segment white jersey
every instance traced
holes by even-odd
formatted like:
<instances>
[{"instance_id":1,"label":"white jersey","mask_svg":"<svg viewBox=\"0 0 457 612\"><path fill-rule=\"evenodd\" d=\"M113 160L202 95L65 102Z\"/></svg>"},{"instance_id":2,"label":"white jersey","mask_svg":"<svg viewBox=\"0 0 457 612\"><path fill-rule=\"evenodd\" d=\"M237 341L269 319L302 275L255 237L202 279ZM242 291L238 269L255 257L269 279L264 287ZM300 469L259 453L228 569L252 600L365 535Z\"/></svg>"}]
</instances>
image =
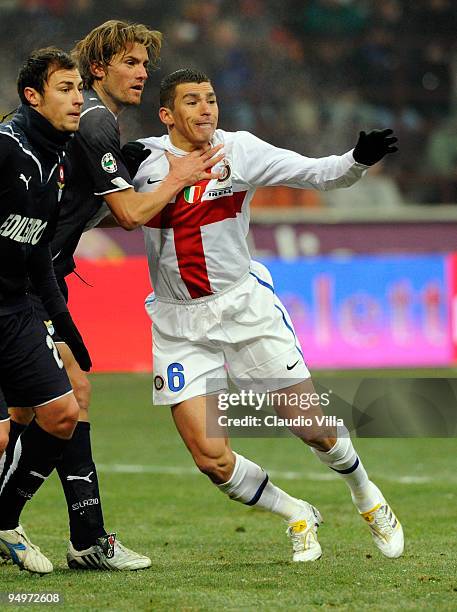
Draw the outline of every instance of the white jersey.
<instances>
[{"instance_id":1,"label":"white jersey","mask_svg":"<svg viewBox=\"0 0 457 612\"><path fill-rule=\"evenodd\" d=\"M351 150L343 155L312 159L291 151L274 147L247 132L228 132L218 129L214 134L212 145L223 143L225 159L214 168L223 171L219 179L203 180L179 193L173 201L143 227L152 285L157 298L184 301L201 298L226 290L249 273L251 261L246 239L249 227L249 204L258 186L283 186L323 190L350 186L362 176L367 166L355 162ZM180 156L187 154L171 144L169 135L139 140L152 152L140 167L134 181L135 189L140 192L153 191L169 172L169 166L164 151Z\"/></svg>"}]
</instances>

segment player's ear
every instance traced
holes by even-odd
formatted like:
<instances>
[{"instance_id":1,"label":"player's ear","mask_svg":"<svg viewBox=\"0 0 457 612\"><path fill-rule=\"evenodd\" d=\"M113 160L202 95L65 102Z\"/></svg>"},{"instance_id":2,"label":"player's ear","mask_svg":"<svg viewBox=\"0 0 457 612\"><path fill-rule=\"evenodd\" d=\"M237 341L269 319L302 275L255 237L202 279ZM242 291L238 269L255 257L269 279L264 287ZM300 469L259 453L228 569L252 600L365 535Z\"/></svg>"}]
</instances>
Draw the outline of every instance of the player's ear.
<instances>
[{"instance_id":1,"label":"player's ear","mask_svg":"<svg viewBox=\"0 0 457 612\"><path fill-rule=\"evenodd\" d=\"M42 98L41 94L35 89L31 87L25 87L24 90L24 95L29 104L33 107L37 107L40 103Z\"/></svg>"},{"instance_id":2,"label":"player's ear","mask_svg":"<svg viewBox=\"0 0 457 612\"><path fill-rule=\"evenodd\" d=\"M104 66L99 62L92 62L90 65L90 70L92 75L97 79L102 79L106 74L106 70Z\"/></svg>"},{"instance_id":3,"label":"player's ear","mask_svg":"<svg viewBox=\"0 0 457 612\"><path fill-rule=\"evenodd\" d=\"M164 123L167 127L171 127L173 124L174 126L174 121L172 112L169 108L165 107L161 107L159 110L159 117L163 124Z\"/></svg>"}]
</instances>

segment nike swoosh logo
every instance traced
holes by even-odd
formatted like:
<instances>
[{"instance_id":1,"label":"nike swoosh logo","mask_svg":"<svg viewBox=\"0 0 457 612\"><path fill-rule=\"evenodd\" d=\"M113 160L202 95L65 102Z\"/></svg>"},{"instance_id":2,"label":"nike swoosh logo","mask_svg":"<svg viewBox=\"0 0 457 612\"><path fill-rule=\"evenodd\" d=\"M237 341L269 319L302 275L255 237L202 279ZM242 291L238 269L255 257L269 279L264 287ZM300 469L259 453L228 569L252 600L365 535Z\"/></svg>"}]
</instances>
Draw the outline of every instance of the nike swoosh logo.
<instances>
[{"instance_id":1,"label":"nike swoosh logo","mask_svg":"<svg viewBox=\"0 0 457 612\"><path fill-rule=\"evenodd\" d=\"M287 367L287 370L291 370L298 364L300 360L297 360L294 364L290 366L289 365L285 366Z\"/></svg>"},{"instance_id":2,"label":"nike swoosh logo","mask_svg":"<svg viewBox=\"0 0 457 612\"><path fill-rule=\"evenodd\" d=\"M161 182L162 179L155 180L151 180L150 177L147 181L148 184L152 184L157 182Z\"/></svg>"}]
</instances>

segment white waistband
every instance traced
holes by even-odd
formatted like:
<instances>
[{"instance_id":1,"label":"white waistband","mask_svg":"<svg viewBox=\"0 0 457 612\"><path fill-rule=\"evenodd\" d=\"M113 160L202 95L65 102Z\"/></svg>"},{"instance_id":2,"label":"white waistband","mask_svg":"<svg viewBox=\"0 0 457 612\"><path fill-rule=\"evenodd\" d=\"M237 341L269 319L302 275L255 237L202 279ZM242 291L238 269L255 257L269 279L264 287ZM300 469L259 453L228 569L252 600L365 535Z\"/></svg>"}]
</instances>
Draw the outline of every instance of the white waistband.
<instances>
[{"instance_id":1,"label":"white waistband","mask_svg":"<svg viewBox=\"0 0 457 612\"><path fill-rule=\"evenodd\" d=\"M219 292L197 298L185 300L183 299L177 299L165 297L154 296L156 301L160 302L178 305L191 305L214 300L221 296L226 294L235 289L245 282L250 276L249 270L245 275L225 289Z\"/></svg>"}]
</instances>

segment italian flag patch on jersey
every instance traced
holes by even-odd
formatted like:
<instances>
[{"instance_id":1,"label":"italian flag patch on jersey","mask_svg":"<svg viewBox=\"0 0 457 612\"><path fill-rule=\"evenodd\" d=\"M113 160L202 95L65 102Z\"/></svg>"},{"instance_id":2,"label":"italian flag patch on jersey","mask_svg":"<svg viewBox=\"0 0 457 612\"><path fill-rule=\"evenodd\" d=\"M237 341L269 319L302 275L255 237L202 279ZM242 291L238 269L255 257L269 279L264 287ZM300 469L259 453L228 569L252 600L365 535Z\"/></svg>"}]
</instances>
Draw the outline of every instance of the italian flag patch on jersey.
<instances>
[{"instance_id":1,"label":"italian flag patch on jersey","mask_svg":"<svg viewBox=\"0 0 457 612\"><path fill-rule=\"evenodd\" d=\"M202 190L201 186L196 185L198 186L193 186L185 188L184 191L184 197L185 201L191 204L192 204L198 201L201 195L201 190Z\"/></svg>"}]
</instances>

